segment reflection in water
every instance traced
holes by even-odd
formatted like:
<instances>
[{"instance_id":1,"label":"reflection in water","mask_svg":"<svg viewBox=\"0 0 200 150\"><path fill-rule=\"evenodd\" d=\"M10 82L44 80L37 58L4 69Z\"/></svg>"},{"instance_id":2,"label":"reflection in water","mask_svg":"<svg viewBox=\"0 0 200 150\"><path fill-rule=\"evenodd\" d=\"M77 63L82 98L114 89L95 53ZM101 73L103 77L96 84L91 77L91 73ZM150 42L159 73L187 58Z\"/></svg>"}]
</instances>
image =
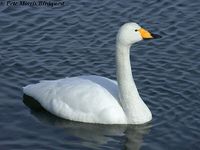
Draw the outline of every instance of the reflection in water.
<instances>
[{"instance_id":1,"label":"reflection in water","mask_svg":"<svg viewBox=\"0 0 200 150\"><path fill-rule=\"evenodd\" d=\"M31 110L31 114L35 116L38 120L47 124L50 124L54 126L64 128L66 132L67 136L69 136L77 139L79 139L72 144L77 145L79 145L79 149L81 147L85 147L95 149L104 149L109 148L116 149L137 150L139 150L143 142L143 136L148 133L151 126L150 124L140 125L107 125L95 124L91 124L76 122L71 121L59 118L51 114L43 109L40 104L30 97L24 95L24 99L23 100L24 104L30 108Z\"/></svg>"}]
</instances>

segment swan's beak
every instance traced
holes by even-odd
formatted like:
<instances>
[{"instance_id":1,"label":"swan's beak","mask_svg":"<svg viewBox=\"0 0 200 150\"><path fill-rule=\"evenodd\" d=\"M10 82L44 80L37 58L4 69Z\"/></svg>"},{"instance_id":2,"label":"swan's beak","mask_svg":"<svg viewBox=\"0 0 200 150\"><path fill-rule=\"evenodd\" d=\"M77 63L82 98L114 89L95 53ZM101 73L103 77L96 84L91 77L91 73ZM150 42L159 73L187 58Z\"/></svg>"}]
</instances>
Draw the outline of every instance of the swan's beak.
<instances>
[{"instance_id":1,"label":"swan's beak","mask_svg":"<svg viewBox=\"0 0 200 150\"><path fill-rule=\"evenodd\" d=\"M144 40L148 39L152 39L161 38L161 36L156 34L153 34L143 28L142 28L137 31L139 31L141 35Z\"/></svg>"}]
</instances>

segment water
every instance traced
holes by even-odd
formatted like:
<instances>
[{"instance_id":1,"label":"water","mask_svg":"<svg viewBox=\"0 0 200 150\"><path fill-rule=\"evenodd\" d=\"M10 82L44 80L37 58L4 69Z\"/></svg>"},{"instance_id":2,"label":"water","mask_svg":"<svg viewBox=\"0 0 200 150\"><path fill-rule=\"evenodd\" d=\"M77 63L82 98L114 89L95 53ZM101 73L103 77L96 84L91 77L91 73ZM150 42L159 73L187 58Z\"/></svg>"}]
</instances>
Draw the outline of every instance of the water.
<instances>
[{"instance_id":1,"label":"water","mask_svg":"<svg viewBox=\"0 0 200 150\"><path fill-rule=\"evenodd\" d=\"M98 0L89 1L85 0L77 2L65 2L65 6L55 7L4 6L0 6L0 98L0 148L3 149L71 149L100 149L104 150L108 149L119 150L125 149L132 150L196 150L200 149L200 108L200 64L199 60L200 56L200 39L199 41L200 25L200 1L193 0L189 1L183 0L172 1L166 0L138 1L123 1L107 0L97 1ZM33 108L26 105L26 98L23 98L22 87L31 83L35 83L39 80L48 79L58 79L67 76L73 76L87 74L92 74L105 76L115 80L115 37L118 29L124 22L134 21L153 32L162 35L162 39L149 41L144 41L136 44L132 47L131 58L134 78L141 96L153 113L153 119L151 123L143 126L135 126L131 125L125 126L107 126L78 123L60 119L39 108Z\"/></svg>"}]
</instances>

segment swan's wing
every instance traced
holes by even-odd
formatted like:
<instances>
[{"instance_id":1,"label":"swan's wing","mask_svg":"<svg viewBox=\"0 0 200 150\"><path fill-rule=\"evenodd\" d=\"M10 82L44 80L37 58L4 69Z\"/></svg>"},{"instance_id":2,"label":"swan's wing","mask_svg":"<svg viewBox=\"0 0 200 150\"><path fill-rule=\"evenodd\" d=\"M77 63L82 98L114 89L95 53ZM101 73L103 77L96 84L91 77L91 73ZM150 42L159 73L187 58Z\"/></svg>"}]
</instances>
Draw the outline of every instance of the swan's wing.
<instances>
[{"instance_id":1,"label":"swan's wing","mask_svg":"<svg viewBox=\"0 0 200 150\"><path fill-rule=\"evenodd\" d=\"M101 86L107 90L117 101L118 99L118 102L120 102L119 99L119 93L118 86L117 82L108 78L103 77L94 75L89 75L87 76L79 76L79 78L84 79L86 79L92 81L92 82L97 84Z\"/></svg>"},{"instance_id":2,"label":"swan's wing","mask_svg":"<svg viewBox=\"0 0 200 150\"><path fill-rule=\"evenodd\" d=\"M84 75L80 77L68 78L58 80L50 81L43 81L39 83L26 86L23 90L25 94L30 96L37 100L43 107L52 113L60 117L72 120L84 122L99 123L125 123L126 121L124 113L121 107L118 102L112 94L106 88L99 84L91 80L86 78ZM111 86L106 87L112 87Z\"/></svg>"}]
</instances>

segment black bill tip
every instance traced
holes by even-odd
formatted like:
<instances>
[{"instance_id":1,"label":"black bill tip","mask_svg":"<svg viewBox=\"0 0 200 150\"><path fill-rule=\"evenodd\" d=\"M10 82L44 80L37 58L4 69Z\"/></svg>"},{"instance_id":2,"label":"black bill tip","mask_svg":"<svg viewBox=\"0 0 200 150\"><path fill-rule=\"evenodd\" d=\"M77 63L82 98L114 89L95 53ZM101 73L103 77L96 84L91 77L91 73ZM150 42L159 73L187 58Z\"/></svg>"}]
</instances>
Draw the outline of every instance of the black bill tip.
<instances>
[{"instance_id":1,"label":"black bill tip","mask_svg":"<svg viewBox=\"0 0 200 150\"><path fill-rule=\"evenodd\" d=\"M152 34L151 32L151 37L152 35L153 39L158 39L162 37L163 36L161 36L157 34Z\"/></svg>"}]
</instances>

